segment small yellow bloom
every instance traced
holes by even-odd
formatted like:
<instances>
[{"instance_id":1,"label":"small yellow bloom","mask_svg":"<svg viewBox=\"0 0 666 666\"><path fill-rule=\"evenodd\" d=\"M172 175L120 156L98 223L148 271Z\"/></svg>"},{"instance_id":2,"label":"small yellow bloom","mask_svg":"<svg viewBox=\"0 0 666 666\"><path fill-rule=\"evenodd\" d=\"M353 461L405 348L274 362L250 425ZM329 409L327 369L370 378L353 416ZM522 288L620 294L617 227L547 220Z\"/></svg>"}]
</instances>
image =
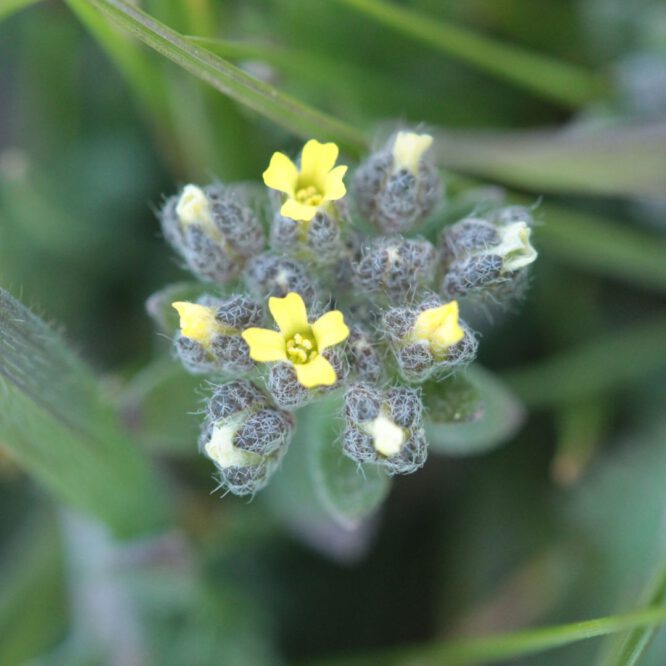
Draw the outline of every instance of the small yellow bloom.
<instances>
[{"instance_id":1,"label":"small yellow bloom","mask_svg":"<svg viewBox=\"0 0 666 666\"><path fill-rule=\"evenodd\" d=\"M173 302L172 307L178 311L180 318L180 329L183 336L194 340L198 342L203 346L208 348L212 342L213 338L217 335L225 332L225 327L218 322L215 317L215 308L189 302Z\"/></svg>"},{"instance_id":2,"label":"small yellow bloom","mask_svg":"<svg viewBox=\"0 0 666 666\"><path fill-rule=\"evenodd\" d=\"M394 160L394 167L396 171L403 168L417 175L419 163L424 155L431 146L433 142L433 136L426 134L418 134L410 132L398 132L394 141L392 152Z\"/></svg>"},{"instance_id":3,"label":"small yellow bloom","mask_svg":"<svg viewBox=\"0 0 666 666\"><path fill-rule=\"evenodd\" d=\"M412 329L411 335L412 341L427 341L433 354L437 356L445 354L448 348L463 339L464 332L459 323L459 311L458 304L455 300L446 304L425 310L419 314Z\"/></svg>"},{"instance_id":4,"label":"small yellow bloom","mask_svg":"<svg viewBox=\"0 0 666 666\"><path fill-rule=\"evenodd\" d=\"M281 215L303 222L310 222L320 207L328 202L341 199L347 193L343 180L348 166L335 166L339 151L338 146L334 143L320 143L313 139L307 142L302 151L300 169L284 154L277 152L273 154L268 168L263 174L263 180L267 187L283 192L288 196L280 211Z\"/></svg>"},{"instance_id":5,"label":"small yellow bloom","mask_svg":"<svg viewBox=\"0 0 666 666\"><path fill-rule=\"evenodd\" d=\"M324 350L342 342L349 336L349 330L344 321L343 313L336 310L325 313L312 324L309 323L305 305L300 295L293 291L283 298L270 297L269 302L269 309L280 330L278 331L260 328L248 328L241 335L250 348L250 357L255 361L264 362L286 361L293 365L298 381L307 388L333 385L337 379L334 368L322 354Z\"/></svg>"}]
</instances>

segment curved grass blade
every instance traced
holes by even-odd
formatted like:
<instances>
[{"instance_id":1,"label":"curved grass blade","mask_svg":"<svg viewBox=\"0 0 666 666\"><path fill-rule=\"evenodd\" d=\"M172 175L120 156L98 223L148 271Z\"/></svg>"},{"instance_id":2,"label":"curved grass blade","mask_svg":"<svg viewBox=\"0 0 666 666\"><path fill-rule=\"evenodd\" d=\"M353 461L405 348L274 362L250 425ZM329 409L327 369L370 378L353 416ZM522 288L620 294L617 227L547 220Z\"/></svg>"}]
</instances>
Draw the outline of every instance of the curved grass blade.
<instances>
[{"instance_id":1,"label":"curved grass blade","mask_svg":"<svg viewBox=\"0 0 666 666\"><path fill-rule=\"evenodd\" d=\"M117 425L114 414L104 402L97 382L85 365L70 351L58 335L4 290L0 290L0 443L22 467L49 488L57 498L101 519L119 536L131 536L160 528L164 520L164 504L149 464L137 447Z\"/></svg>"},{"instance_id":2,"label":"curved grass blade","mask_svg":"<svg viewBox=\"0 0 666 666\"><path fill-rule=\"evenodd\" d=\"M558 103L572 107L581 106L601 95L605 88L604 82L592 73L578 67L511 45L502 43L466 28L426 16L413 11L382 0L336 0L385 25L476 67Z\"/></svg>"},{"instance_id":3,"label":"curved grass blade","mask_svg":"<svg viewBox=\"0 0 666 666\"><path fill-rule=\"evenodd\" d=\"M502 660L514 659L561 647L579 641L637 628L652 628L666 623L666 607L661 606L614 616L567 624L509 633L436 643L420 647L407 648L359 657L326 660L315 662L323 666L369 666L376 663L385 666L405 666L409 665L428 666L468 666L482 664L496 663Z\"/></svg>"},{"instance_id":4,"label":"curved grass blade","mask_svg":"<svg viewBox=\"0 0 666 666\"><path fill-rule=\"evenodd\" d=\"M315 136L336 141L349 152L356 154L365 147L366 141L361 133L342 122L310 107L252 76L206 49L196 46L183 36L135 7L118 0L90 0L89 4L152 48L221 92L297 135L305 137Z\"/></svg>"}]
</instances>

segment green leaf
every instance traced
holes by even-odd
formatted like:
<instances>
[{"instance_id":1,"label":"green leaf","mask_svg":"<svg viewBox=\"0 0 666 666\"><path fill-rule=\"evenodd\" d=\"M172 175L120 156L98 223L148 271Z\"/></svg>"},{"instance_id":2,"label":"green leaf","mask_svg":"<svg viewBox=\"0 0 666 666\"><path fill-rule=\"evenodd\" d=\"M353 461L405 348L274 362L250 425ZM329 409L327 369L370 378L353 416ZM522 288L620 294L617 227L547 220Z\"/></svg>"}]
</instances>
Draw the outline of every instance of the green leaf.
<instances>
[{"instance_id":1,"label":"green leaf","mask_svg":"<svg viewBox=\"0 0 666 666\"><path fill-rule=\"evenodd\" d=\"M164 515L163 501L149 463L137 447L117 425L115 415L104 402L97 382L85 365L69 350L61 338L38 318L4 291L0 291L0 440L15 460L51 490L59 499L101 519L118 535L129 536L156 529L163 525Z\"/></svg>"},{"instance_id":2,"label":"green leaf","mask_svg":"<svg viewBox=\"0 0 666 666\"><path fill-rule=\"evenodd\" d=\"M22 9L38 3L41 0L0 0L0 21L10 17L12 15Z\"/></svg>"},{"instance_id":3,"label":"green leaf","mask_svg":"<svg viewBox=\"0 0 666 666\"><path fill-rule=\"evenodd\" d=\"M152 48L224 94L296 134L305 137L315 136L336 141L353 153L357 153L367 145L361 133L334 118L314 109L279 91L272 86L252 76L206 49L197 46L175 31L133 6L119 0L90 0L89 4Z\"/></svg>"},{"instance_id":4,"label":"green leaf","mask_svg":"<svg viewBox=\"0 0 666 666\"><path fill-rule=\"evenodd\" d=\"M432 390L425 392L424 399L426 409L425 428L431 451L456 456L472 455L488 451L511 439L522 425L525 414L522 405L503 383L492 374L478 365L474 365L466 371L464 377L471 385L466 395L463 393L462 402L468 404L463 408L454 406L461 402L459 379L455 386L445 384L439 393ZM453 388L453 394L450 398L447 391ZM475 390L478 395L478 400L474 395ZM466 421L461 414L471 420ZM450 404L453 398L454 408Z\"/></svg>"},{"instance_id":5,"label":"green leaf","mask_svg":"<svg viewBox=\"0 0 666 666\"><path fill-rule=\"evenodd\" d=\"M539 407L559 402L573 402L618 389L639 381L663 368L666 363L666 317L660 316L630 327L625 326L602 337L596 338L555 356L506 373L504 378L508 385L530 406Z\"/></svg>"},{"instance_id":6,"label":"green leaf","mask_svg":"<svg viewBox=\"0 0 666 666\"><path fill-rule=\"evenodd\" d=\"M559 192L613 196L633 196L662 197L664 192L663 175L666 171L666 123L656 123L640 126L615 126L599 128L582 128L568 132L544 130L497 132L436 132L435 150L441 167L544 194L548 192Z\"/></svg>"},{"instance_id":7,"label":"green leaf","mask_svg":"<svg viewBox=\"0 0 666 666\"><path fill-rule=\"evenodd\" d=\"M405 648L359 657L324 660L313 663L334 666L362 666L378 664L385 666L404 666L411 664L422 666L463 666L495 663L505 660L511 660L567 645L579 641L636 628L652 628L666 623L666 607L656 607L629 613L573 623L503 634L477 637L446 642L435 642L428 645Z\"/></svg>"},{"instance_id":8,"label":"green leaf","mask_svg":"<svg viewBox=\"0 0 666 666\"><path fill-rule=\"evenodd\" d=\"M508 44L497 41L466 28L381 0L336 0L404 34L412 37L440 51L554 101L574 107L580 106L599 96L606 87L601 79L584 69Z\"/></svg>"},{"instance_id":9,"label":"green leaf","mask_svg":"<svg viewBox=\"0 0 666 666\"><path fill-rule=\"evenodd\" d=\"M354 528L365 518L374 512L385 498L390 488L389 478L378 467L367 465L362 467L342 454L340 436L342 405L341 396L337 394L333 395L306 408L298 414L298 436L307 443L309 468L317 495L322 505L334 520L343 527Z\"/></svg>"}]
</instances>

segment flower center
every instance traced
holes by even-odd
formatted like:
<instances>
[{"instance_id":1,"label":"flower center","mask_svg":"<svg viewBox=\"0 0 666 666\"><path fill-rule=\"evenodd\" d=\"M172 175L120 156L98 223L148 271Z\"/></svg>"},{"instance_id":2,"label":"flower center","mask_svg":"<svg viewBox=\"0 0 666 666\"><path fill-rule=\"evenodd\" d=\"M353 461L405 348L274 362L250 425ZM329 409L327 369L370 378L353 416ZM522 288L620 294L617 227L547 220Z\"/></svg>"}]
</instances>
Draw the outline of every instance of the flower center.
<instances>
[{"instance_id":1,"label":"flower center","mask_svg":"<svg viewBox=\"0 0 666 666\"><path fill-rule=\"evenodd\" d=\"M301 188L295 193L295 198L301 203L312 206L318 206L322 203L323 197L322 195L314 185L309 185L309 186Z\"/></svg>"},{"instance_id":2,"label":"flower center","mask_svg":"<svg viewBox=\"0 0 666 666\"><path fill-rule=\"evenodd\" d=\"M312 361L319 354L314 344L313 340L298 333L296 333L293 338L287 341L286 348L287 355L290 361L295 364L303 364Z\"/></svg>"}]
</instances>

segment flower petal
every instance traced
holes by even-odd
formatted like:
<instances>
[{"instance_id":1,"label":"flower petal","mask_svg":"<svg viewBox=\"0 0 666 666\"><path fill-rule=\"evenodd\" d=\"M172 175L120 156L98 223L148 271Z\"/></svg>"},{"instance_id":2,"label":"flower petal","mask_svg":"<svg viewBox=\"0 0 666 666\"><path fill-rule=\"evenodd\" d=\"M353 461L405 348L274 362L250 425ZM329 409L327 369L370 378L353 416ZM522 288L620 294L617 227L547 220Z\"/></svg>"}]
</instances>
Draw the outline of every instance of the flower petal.
<instances>
[{"instance_id":1,"label":"flower petal","mask_svg":"<svg viewBox=\"0 0 666 666\"><path fill-rule=\"evenodd\" d=\"M279 332L267 329L259 328L249 328L242 332L242 336L250 349L250 357L254 360L260 362L267 362L287 360L286 352L285 339Z\"/></svg>"},{"instance_id":2,"label":"flower petal","mask_svg":"<svg viewBox=\"0 0 666 666\"><path fill-rule=\"evenodd\" d=\"M340 165L331 170L325 177L324 192L324 199L327 200L332 201L340 199L346 195L346 188L344 184L343 179L348 167L343 165Z\"/></svg>"},{"instance_id":3,"label":"flower petal","mask_svg":"<svg viewBox=\"0 0 666 666\"><path fill-rule=\"evenodd\" d=\"M273 189L292 195L294 194L296 185L298 178L298 170L295 164L285 155L279 152L275 152L272 157L268 167L263 173L263 179L266 186Z\"/></svg>"},{"instance_id":4,"label":"flower petal","mask_svg":"<svg viewBox=\"0 0 666 666\"><path fill-rule=\"evenodd\" d=\"M294 364L293 366L298 380L300 384L307 388L313 388L319 386L332 386L337 380L337 376L333 367L325 357L318 355L310 362L303 364Z\"/></svg>"},{"instance_id":5,"label":"flower petal","mask_svg":"<svg viewBox=\"0 0 666 666\"><path fill-rule=\"evenodd\" d=\"M349 329L345 323L343 313L337 310L324 313L312 326L312 330L316 340L318 351L320 352L345 340L349 334Z\"/></svg>"},{"instance_id":6,"label":"flower petal","mask_svg":"<svg viewBox=\"0 0 666 666\"><path fill-rule=\"evenodd\" d=\"M273 297L269 298L269 309L281 332L284 339L288 340L298 333L304 334L309 332L310 327L308 321L306 308L302 298L297 292L290 292L284 298Z\"/></svg>"},{"instance_id":7,"label":"flower petal","mask_svg":"<svg viewBox=\"0 0 666 666\"><path fill-rule=\"evenodd\" d=\"M309 222L315 215L319 207L304 204L290 197L282 206L280 212L281 215L295 220Z\"/></svg>"},{"instance_id":8,"label":"flower petal","mask_svg":"<svg viewBox=\"0 0 666 666\"><path fill-rule=\"evenodd\" d=\"M214 309L200 304L188 302L173 302L172 307L177 310L180 318L180 326L181 334L186 337L194 340L205 346L209 345L213 336L217 333L221 332L221 327L217 322L215 318Z\"/></svg>"},{"instance_id":9,"label":"flower petal","mask_svg":"<svg viewBox=\"0 0 666 666\"><path fill-rule=\"evenodd\" d=\"M323 189L326 176L333 168L338 157L339 151L338 146L334 143L321 143L316 140L312 139L307 142L302 150L300 176L299 181L301 185L312 184L321 189Z\"/></svg>"}]
</instances>

